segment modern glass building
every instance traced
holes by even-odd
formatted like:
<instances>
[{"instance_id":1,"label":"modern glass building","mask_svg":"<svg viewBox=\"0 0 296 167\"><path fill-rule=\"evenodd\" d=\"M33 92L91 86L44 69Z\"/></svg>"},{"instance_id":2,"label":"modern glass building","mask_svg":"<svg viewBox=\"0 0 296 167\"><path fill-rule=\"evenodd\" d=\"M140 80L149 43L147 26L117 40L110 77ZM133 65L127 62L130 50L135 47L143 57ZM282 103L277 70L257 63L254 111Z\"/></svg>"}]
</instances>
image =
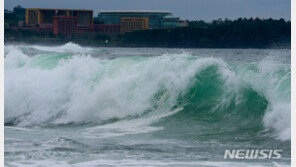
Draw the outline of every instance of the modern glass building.
<instances>
[{"instance_id":1,"label":"modern glass building","mask_svg":"<svg viewBox=\"0 0 296 167\"><path fill-rule=\"evenodd\" d=\"M161 24L162 20L165 16L169 16L173 14L169 11L158 11L152 10L154 11L144 10L110 10L108 11L101 11L98 16L95 20L104 24L121 24L121 18L129 17L148 18L149 22L149 28L154 29L156 29L161 28Z\"/></svg>"}]
</instances>

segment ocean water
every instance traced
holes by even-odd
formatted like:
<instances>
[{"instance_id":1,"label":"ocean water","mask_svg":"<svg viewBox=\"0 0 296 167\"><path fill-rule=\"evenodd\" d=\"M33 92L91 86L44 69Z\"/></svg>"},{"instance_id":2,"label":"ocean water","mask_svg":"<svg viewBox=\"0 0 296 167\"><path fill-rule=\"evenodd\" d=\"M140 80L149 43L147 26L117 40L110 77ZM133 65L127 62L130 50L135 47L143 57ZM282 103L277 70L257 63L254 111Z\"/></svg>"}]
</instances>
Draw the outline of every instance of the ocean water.
<instances>
[{"instance_id":1,"label":"ocean water","mask_svg":"<svg viewBox=\"0 0 296 167\"><path fill-rule=\"evenodd\" d=\"M72 43L61 46L11 45L5 47L5 166L72 166L76 167L109 166L136 166L140 167L153 166L226 166L290 166L290 141L291 83L290 49L179 49L149 48L98 48L82 47ZM225 149L282 149L282 159L224 159Z\"/></svg>"}]
</instances>

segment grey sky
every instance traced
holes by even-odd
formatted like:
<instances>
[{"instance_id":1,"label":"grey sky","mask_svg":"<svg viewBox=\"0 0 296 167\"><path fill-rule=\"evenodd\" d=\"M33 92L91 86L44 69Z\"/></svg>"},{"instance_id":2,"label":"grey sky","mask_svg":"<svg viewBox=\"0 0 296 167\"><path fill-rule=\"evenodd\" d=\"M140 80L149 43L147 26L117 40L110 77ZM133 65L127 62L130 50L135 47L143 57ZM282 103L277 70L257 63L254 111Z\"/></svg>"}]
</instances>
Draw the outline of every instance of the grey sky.
<instances>
[{"instance_id":1,"label":"grey sky","mask_svg":"<svg viewBox=\"0 0 296 167\"><path fill-rule=\"evenodd\" d=\"M62 8L85 9L93 9L95 16L101 10L133 9L153 10L171 10L175 16L179 16L183 19L196 20L203 20L210 21L214 19L223 18L235 19L240 17L281 18L288 20L291 18L291 0L5 0L4 5L6 9L11 9L17 5L20 5L26 8Z\"/></svg>"}]
</instances>

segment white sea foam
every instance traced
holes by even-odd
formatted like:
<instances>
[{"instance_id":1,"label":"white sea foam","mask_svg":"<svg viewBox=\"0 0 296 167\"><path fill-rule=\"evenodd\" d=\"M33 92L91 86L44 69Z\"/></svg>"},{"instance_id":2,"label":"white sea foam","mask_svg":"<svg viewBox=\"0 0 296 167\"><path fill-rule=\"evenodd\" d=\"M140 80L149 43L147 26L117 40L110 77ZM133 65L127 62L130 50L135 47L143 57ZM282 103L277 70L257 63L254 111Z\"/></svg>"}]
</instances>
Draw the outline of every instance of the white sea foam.
<instances>
[{"instance_id":1,"label":"white sea foam","mask_svg":"<svg viewBox=\"0 0 296 167\"><path fill-rule=\"evenodd\" d=\"M76 53L84 53L92 51L92 48L88 47L82 47L77 44L69 42L64 45L58 46L42 46L38 45L28 46L37 50L49 52L62 53L68 52L73 53L73 52Z\"/></svg>"}]
</instances>

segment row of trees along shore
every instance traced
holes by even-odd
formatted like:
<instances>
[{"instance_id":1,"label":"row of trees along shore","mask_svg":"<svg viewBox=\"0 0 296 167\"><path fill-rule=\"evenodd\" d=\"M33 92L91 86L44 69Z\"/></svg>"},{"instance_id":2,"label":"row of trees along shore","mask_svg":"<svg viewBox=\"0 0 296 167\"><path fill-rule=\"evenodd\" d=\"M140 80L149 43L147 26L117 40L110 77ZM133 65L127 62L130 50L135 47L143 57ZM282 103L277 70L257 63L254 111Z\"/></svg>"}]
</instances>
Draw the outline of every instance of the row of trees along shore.
<instances>
[{"instance_id":1,"label":"row of trees along shore","mask_svg":"<svg viewBox=\"0 0 296 167\"><path fill-rule=\"evenodd\" d=\"M210 48L214 47L223 48L229 48L233 47L240 48L252 47L256 48L277 47L286 47L290 45L291 35L291 22L283 19L276 20L272 19L266 19L240 18L235 20L221 19L212 21L211 23L206 23L203 21L189 21L188 27L177 28L173 29L159 29L140 31L126 34L123 38L124 43L140 45L163 46L175 47L179 46L188 47L201 47Z\"/></svg>"}]
</instances>

